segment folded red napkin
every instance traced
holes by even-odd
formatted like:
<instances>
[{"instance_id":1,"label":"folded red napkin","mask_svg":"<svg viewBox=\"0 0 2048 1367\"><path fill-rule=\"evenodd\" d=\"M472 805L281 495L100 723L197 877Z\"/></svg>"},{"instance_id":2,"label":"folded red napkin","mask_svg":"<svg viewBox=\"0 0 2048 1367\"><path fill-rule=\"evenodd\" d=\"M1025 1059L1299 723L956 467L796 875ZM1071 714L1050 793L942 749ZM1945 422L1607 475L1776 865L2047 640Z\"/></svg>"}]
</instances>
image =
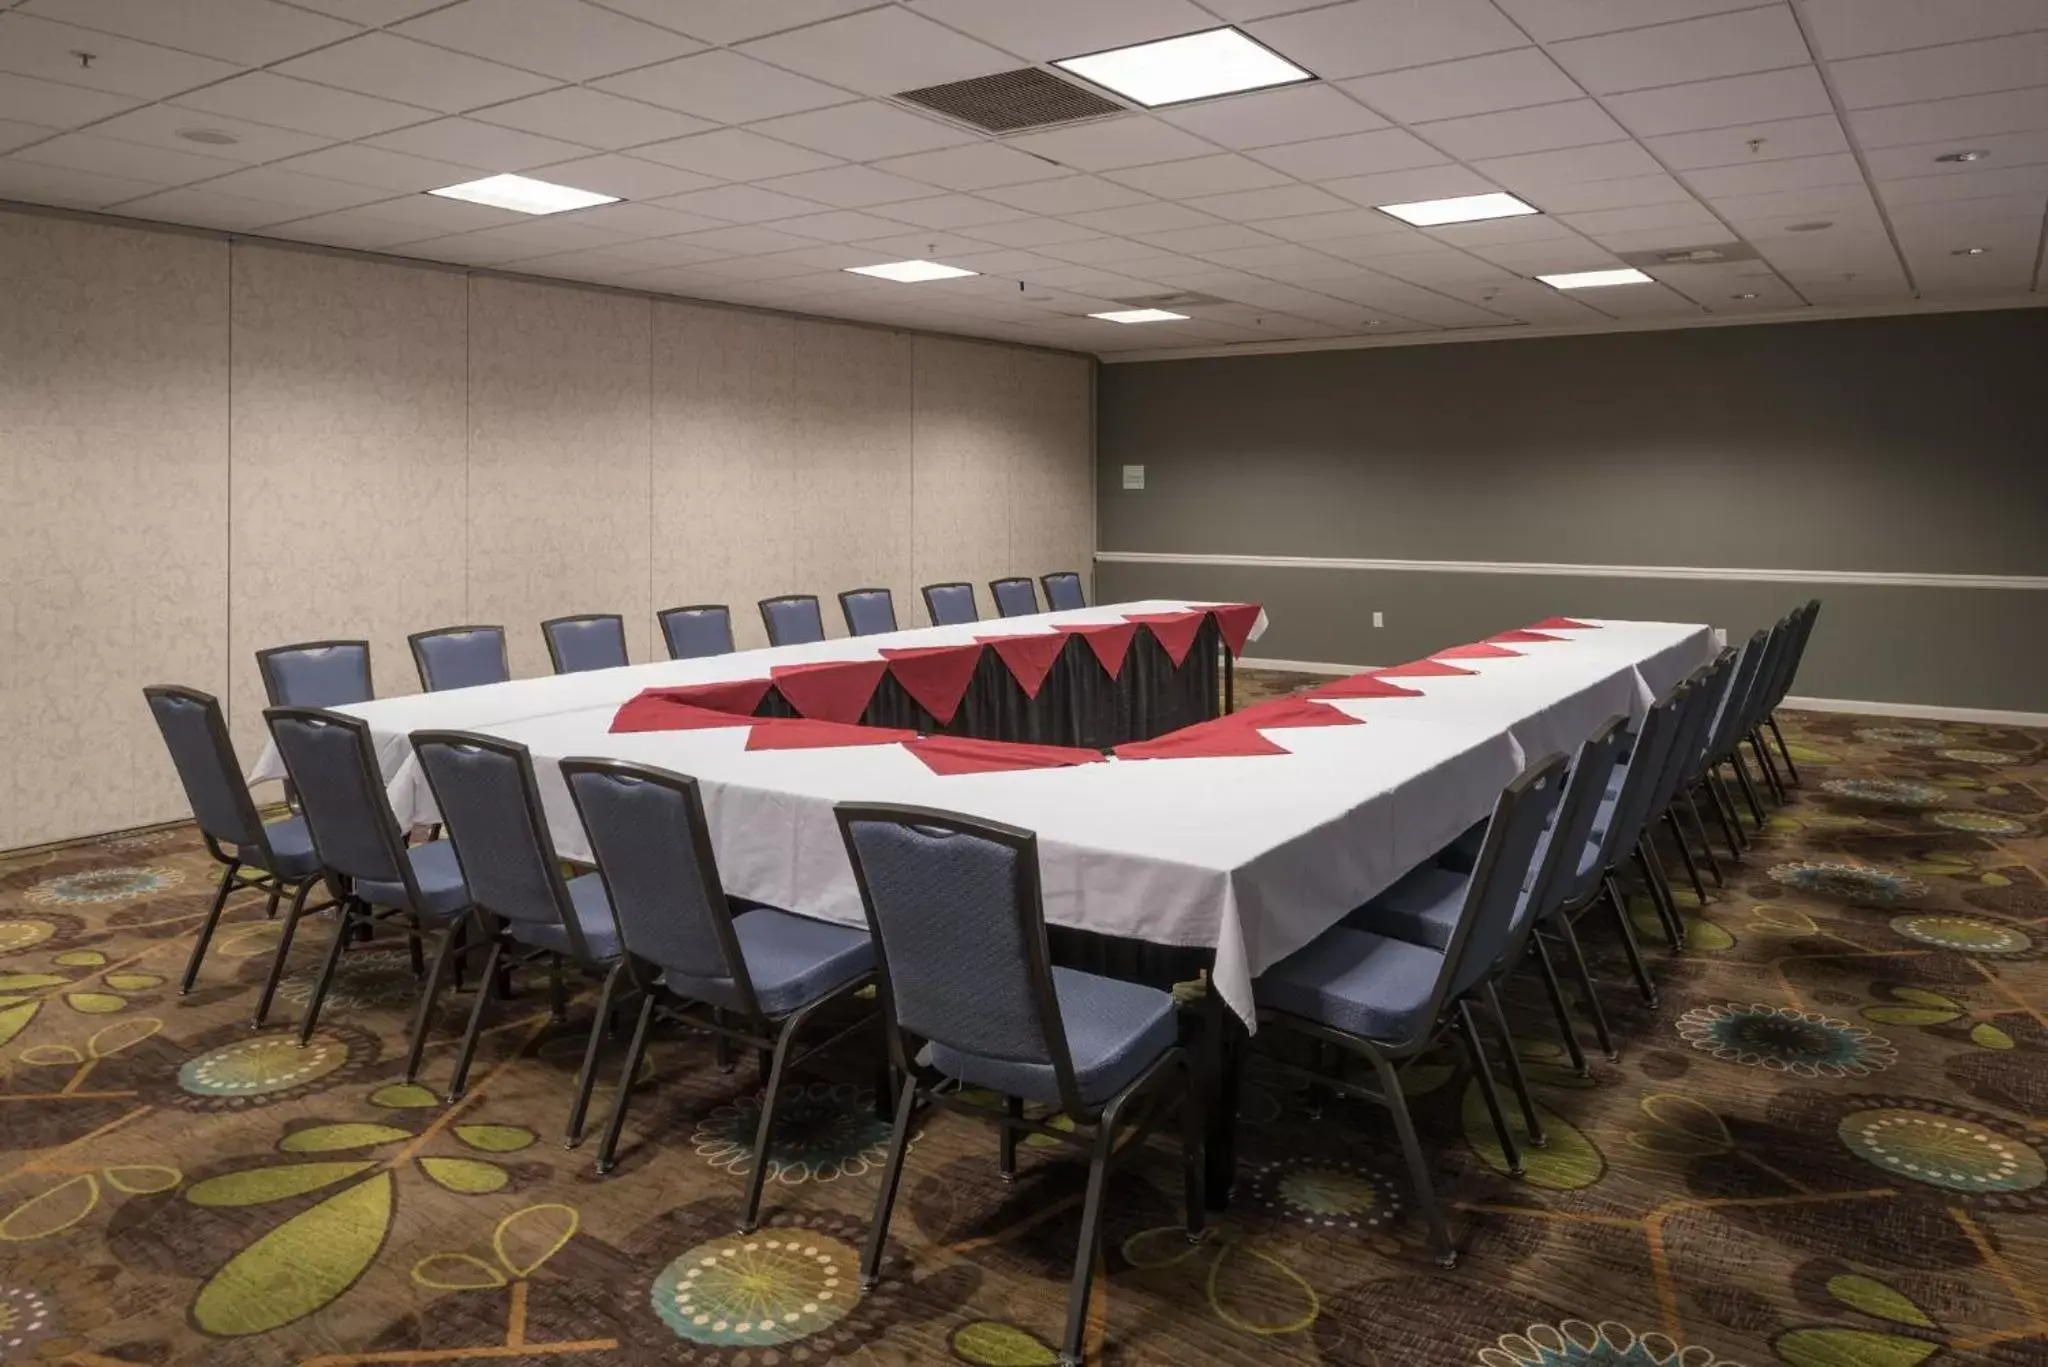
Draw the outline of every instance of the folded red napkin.
<instances>
[{"instance_id":1,"label":"folded red napkin","mask_svg":"<svg viewBox=\"0 0 2048 1367\"><path fill-rule=\"evenodd\" d=\"M1184 661L1208 615L1206 610L1190 610L1163 613L1125 614L1125 621L1145 625L1165 650L1173 664L1177 667Z\"/></svg>"},{"instance_id":2,"label":"folded red napkin","mask_svg":"<svg viewBox=\"0 0 2048 1367\"><path fill-rule=\"evenodd\" d=\"M1215 616L1224 644L1233 657L1240 655L1262 611L1260 604L1227 604L1211 606L1207 611Z\"/></svg>"},{"instance_id":3,"label":"folded red napkin","mask_svg":"<svg viewBox=\"0 0 2048 1367\"><path fill-rule=\"evenodd\" d=\"M1142 760L1211 757L1248 757L1290 753L1263 735L1256 727L1234 723L1230 717L1191 726L1151 740L1129 743L1115 748L1114 754L1122 760Z\"/></svg>"},{"instance_id":4,"label":"folded red napkin","mask_svg":"<svg viewBox=\"0 0 2048 1367\"><path fill-rule=\"evenodd\" d=\"M1066 646L1068 637L1063 633L1056 631L1042 634L976 637L977 642L994 649L1028 697L1035 698L1052 666Z\"/></svg>"},{"instance_id":5,"label":"folded red napkin","mask_svg":"<svg viewBox=\"0 0 2048 1367\"><path fill-rule=\"evenodd\" d=\"M1431 677L1473 675L1476 671L1438 662L1433 659L1422 659L1405 664L1373 671L1374 676L1382 678Z\"/></svg>"},{"instance_id":6,"label":"folded red napkin","mask_svg":"<svg viewBox=\"0 0 2048 1367\"><path fill-rule=\"evenodd\" d=\"M1522 652L1510 650L1500 646L1484 643L1477 643L1452 647L1432 653L1431 659L1468 659L1518 657Z\"/></svg>"},{"instance_id":7,"label":"folded red napkin","mask_svg":"<svg viewBox=\"0 0 2048 1367\"><path fill-rule=\"evenodd\" d=\"M940 776L1066 767L1103 761L1100 751L1081 748L1012 743L957 737L931 736L905 743L904 748Z\"/></svg>"},{"instance_id":8,"label":"folded red napkin","mask_svg":"<svg viewBox=\"0 0 2048 1367\"><path fill-rule=\"evenodd\" d=\"M1360 725L1363 721L1332 707L1301 697L1286 697L1254 705L1230 714L1223 721L1258 728L1279 728Z\"/></svg>"},{"instance_id":9,"label":"folded red napkin","mask_svg":"<svg viewBox=\"0 0 2048 1367\"><path fill-rule=\"evenodd\" d=\"M1531 630L1601 629L1595 625L1564 617L1550 617L1529 625Z\"/></svg>"},{"instance_id":10,"label":"folded red napkin","mask_svg":"<svg viewBox=\"0 0 2048 1367\"><path fill-rule=\"evenodd\" d=\"M669 702L685 704L740 716L752 716L764 698L771 682L763 677L687 685L654 687L642 691L639 698L659 698Z\"/></svg>"},{"instance_id":11,"label":"folded red napkin","mask_svg":"<svg viewBox=\"0 0 2048 1367\"><path fill-rule=\"evenodd\" d=\"M771 679L786 702L804 718L848 724L859 721L889 663L883 659L824 662L770 667Z\"/></svg>"},{"instance_id":12,"label":"folded red napkin","mask_svg":"<svg viewBox=\"0 0 2048 1367\"><path fill-rule=\"evenodd\" d=\"M1488 642L1505 644L1524 643L1557 642L1564 641L1568 638L1527 629L1518 629L1497 634L1488 638Z\"/></svg>"},{"instance_id":13,"label":"folded red napkin","mask_svg":"<svg viewBox=\"0 0 2048 1367\"><path fill-rule=\"evenodd\" d=\"M613 733L622 733L738 727L750 724L753 718L693 705L651 695L660 690L649 690L623 704L617 712L609 729Z\"/></svg>"},{"instance_id":14,"label":"folded red napkin","mask_svg":"<svg viewBox=\"0 0 2048 1367\"><path fill-rule=\"evenodd\" d=\"M1118 677L1137 627L1131 622L1064 626L1058 628L1063 634L1082 636L1104 669L1113 680Z\"/></svg>"},{"instance_id":15,"label":"folded red napkin","mask_svg":"<svg viewBox=\"0 0 2048 1367\"><path fill-rule=\"evenodd\" d=\"M1424 695L1418 690L1410 689L1385 681L1373 674L1364 673L1336 680L1311 690L1306 696L1341 699L1348 698L1420 697Z\"/></svg>"},{"instance_id":16,"label":"folded red napkin","mask_svg":"<svg viewBox=\"0 0 2048 1367\"><path fill-rule=\"evenodd\" d=\"M912 730L864 726L804 718L771 718L754 720L746 747L749 751L867 746L912 740L917 734Z\"/></svg>"},{"instance_id":17,"label":"folded red napkin","mask_svg":"<svg viewBox=\"0 0 2048 1367\"><path fill-rule=\"evenodd\" d=\"M977 644L929 647L884 647L879 652L888 663L888 671L907 692L942 724L951 723L980 662L985 648Z\"/></svg>"}]
</instances>

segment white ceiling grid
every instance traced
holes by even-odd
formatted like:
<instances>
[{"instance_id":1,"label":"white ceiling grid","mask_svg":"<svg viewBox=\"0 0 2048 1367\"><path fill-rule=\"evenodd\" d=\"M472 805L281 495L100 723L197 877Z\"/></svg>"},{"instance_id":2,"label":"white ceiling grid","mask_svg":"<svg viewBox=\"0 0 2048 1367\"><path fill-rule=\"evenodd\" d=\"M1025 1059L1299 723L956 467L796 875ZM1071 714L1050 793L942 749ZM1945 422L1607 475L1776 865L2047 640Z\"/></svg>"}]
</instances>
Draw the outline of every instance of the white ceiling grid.
<instances>
[{"instance_id":1,"label":"white ceiling grid","mask_svg":"<svg viewBox=\"0 0 2048 1367\"><path fill-rule=\"evenodd\" d=\"M0 197L468 265L1104 353L1513 327L1572 327L2040 297L2048 169L2048 0L778 0L0 0ZM892 94L1234 22L1321 81L999 139L894 103ZM507 171L619 196L629 202L535 219L418 192ZM1505 190L1539 207L1543 216L1417 230L1371 205ZM1649 266L1655 282L1565 295L1534 282L1536 274L1620 266L1620 255L1720 246L1741 260ZM1177 291L1215 297L1180 324L1124 328L1085 317L1131 298ZM983 275L907 286L846 274L844 267L909 256L937 257ZM1989 154L1965 165L1936 159L1963 148ZM182 138L195 129L231 134L231 144Z\"/></svg>"}]
</instances>

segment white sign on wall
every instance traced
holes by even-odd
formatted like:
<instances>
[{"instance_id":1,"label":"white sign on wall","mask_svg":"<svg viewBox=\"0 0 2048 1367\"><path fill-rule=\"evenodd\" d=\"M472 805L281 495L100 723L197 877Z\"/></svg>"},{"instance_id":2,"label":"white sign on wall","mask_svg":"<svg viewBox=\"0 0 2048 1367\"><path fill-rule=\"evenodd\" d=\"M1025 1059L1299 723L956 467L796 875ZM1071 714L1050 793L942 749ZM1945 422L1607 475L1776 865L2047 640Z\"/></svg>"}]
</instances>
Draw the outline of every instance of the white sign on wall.
<instances>
[{"instance_id":1,"label":"white sign on wall","mask_svg":"<svg viewBox=\"0 0 2048 1367\"><path fill-rule=\"evenodd\" d=\"M1141 464L1127 464L1122 467L1122 487L1126 490L1141 490L1145 488L1145 466Z\"/></svg>"}]
</instances>

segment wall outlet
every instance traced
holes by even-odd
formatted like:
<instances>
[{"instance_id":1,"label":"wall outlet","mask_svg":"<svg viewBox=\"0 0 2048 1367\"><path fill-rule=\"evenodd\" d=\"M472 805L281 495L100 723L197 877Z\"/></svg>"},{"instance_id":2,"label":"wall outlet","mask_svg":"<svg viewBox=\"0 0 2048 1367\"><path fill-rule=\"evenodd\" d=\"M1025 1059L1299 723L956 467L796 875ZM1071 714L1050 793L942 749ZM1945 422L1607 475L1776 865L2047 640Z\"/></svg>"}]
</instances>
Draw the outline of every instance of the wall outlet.
<instances>
[{"instance_id":1,"label":"wall outlet","mask_svg":"<svg viewBox=\"0 0 2048 1367\"><path fill-rule=\"evenodd\" d=\"M1375 629L1384 628L1384 619L1383 612L1379 611L1374 611L1372 615L1372 625Z\"/></svg>"}]
</instances>

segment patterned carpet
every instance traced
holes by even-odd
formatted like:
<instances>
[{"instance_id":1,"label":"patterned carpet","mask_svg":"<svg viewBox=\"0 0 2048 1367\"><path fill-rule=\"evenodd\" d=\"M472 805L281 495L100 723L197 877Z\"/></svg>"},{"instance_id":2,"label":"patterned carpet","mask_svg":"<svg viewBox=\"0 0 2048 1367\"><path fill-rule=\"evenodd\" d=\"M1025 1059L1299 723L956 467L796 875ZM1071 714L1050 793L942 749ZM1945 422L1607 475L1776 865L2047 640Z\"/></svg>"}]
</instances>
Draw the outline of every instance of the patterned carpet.
<instances>
[{"instance_id":1,"label":"patterned carpet","mask_svg":"<svg viewBox=\"0 0 2048 1367\"><path fill-rule=\"evenodd\" d=\"M1415 1067L1409 1089L1466 1257L1447 1275L1429 1264L1385 1114L1350 1102L1313 1120L1292 1088L1254 1067L1245 1089L1238 1199L1199 1248L1180 1238L1174 1151L1163 1139L1113 1182L1090 1360L1122 1364L1268 1363L1869 1367L2048 1364L2048 733L1996 727L1805 715L1788 726L1806 784L1694 925L1686 956L1653 952L1664 1003L1649 1014L1629 986L1609 927L1587 922L1624 1054L1580 1080L1561 1061L1532 982L1510 1000L1552 1139L1511 1179L1462 1068L1448 1056ZM253 1034L246 1017L277 932L251 897L225 922L193 996L178 998L174 981L213 875L191 832L173 829L0 858L0 1361L87 1364L453 1363L620 1364L1052 1363L1078 1220L1081 1167L1034 1139L1014 1188L997 1182L993 1131L957 1116L935 1118L914 1144L882 1285L863 1296L854 1271L885 1140L861 1049L799 1083L774 1153L766 1226L752 1238L732 1234L757 1104L752 1066L721 1074L703 1038L672 1035L654 1046L618 1173L604 1180L558 1141L587 1014L551 1027L543 991L528 990L495 1020L462 1104L398 1081L411 979L399 946L353 951L310 1050L287 1033L328 932L302 936L270 1031ZM463 1001L441 1021L423 1082L444 1084ZM1284 691L1294 679L1249 680L1247 695Z\"/></svg>"}]
</instances>

